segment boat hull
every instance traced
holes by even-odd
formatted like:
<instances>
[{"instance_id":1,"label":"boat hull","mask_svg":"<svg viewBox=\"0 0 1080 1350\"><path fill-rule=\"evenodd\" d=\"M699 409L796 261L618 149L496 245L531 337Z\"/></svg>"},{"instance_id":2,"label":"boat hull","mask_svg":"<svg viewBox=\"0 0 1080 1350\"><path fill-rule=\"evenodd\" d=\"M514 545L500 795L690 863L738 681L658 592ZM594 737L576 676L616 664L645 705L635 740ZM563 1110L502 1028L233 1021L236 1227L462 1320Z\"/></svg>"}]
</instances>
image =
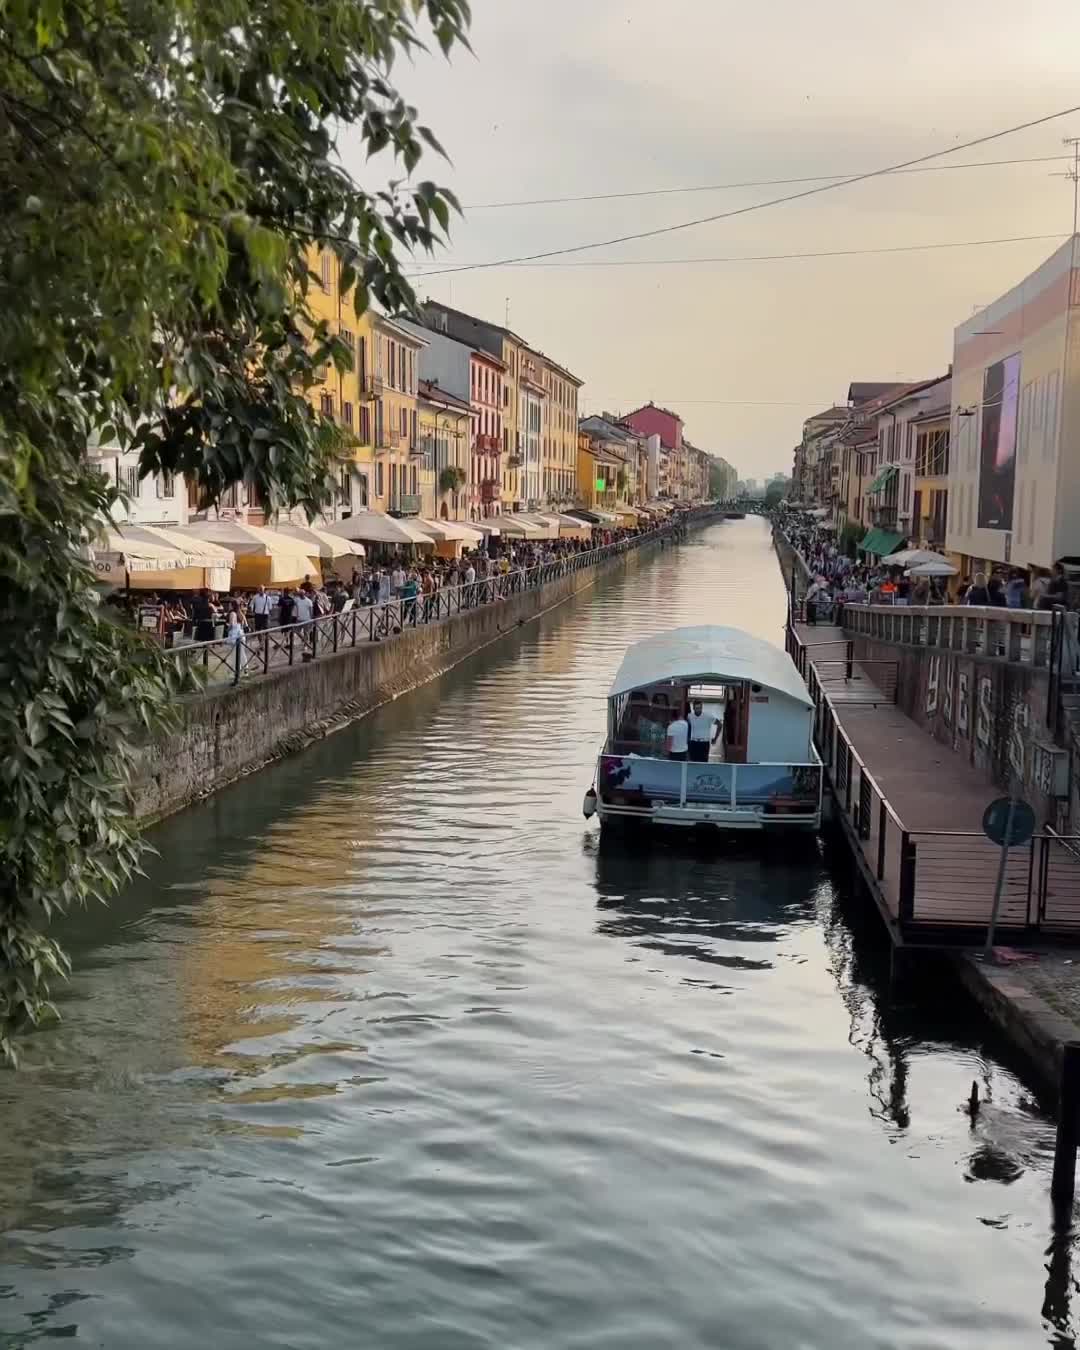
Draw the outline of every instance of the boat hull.
<instances>
[{"instance_id":1,"label":"boat hull","mask_svg":"<svg viewBox=\"0 0 1080 1350\"><path fill-rule=\"evenodd\" d=\"M676 830L701 829L724 831L804 833L818 831L821 824L821 811L790 813L766 812L758 808L734 808L709 805L659 805L655 807L624 806L601 803L597 804L597 815L602 827L616 827L624 830L630 827L668 828Z\"/></svg>"}]
</instances>

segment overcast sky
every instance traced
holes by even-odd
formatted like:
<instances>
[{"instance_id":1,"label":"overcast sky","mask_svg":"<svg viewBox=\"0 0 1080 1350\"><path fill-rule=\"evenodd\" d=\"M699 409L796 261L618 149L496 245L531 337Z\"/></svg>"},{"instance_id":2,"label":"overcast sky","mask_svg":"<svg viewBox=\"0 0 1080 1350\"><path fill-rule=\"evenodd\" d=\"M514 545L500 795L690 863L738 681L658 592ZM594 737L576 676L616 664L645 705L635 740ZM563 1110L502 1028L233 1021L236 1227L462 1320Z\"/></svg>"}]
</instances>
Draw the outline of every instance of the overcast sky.
<instances>
[{"instance_id":1,"label":"overcast sky","mask_svg":"<svg viewBox=\"0 0 1080 1350\"><path fill-rule=\"evenodd\" d=\"M427 158L419 171L455 189L467 210L439 267L544 251L693 219L799 189L766 187L519 208L479 209L485 203L865 171L932 152L1079 103L1080 6L1073 0L911 1L897 8L844 0L747 4L709 0L474 0L473 56L424 57L396 72L405 93L440 137L453 163ZM951 358L953 326L1016 282L1053 251L1072 226L1071 183L1051 175L1065 164L1041 163L881 178L752 215L565 259L569 262L673 259L898 246L1031 235L1058 235L1056 239L895 255L711 264L494 269L419 280L417 290L501 323L509 303L510 327L584 379L583 411L626 410L651 398L681 412L693 442L730 459L745 478L788 468L803 418L845 395L850 380L917 379L943 372ZM1062 137L1080 134L1080 113L955 156L955 162L1063 155ZM345 155L361 181L373 182L383 168Z\"/></svg>"}]
</instances>

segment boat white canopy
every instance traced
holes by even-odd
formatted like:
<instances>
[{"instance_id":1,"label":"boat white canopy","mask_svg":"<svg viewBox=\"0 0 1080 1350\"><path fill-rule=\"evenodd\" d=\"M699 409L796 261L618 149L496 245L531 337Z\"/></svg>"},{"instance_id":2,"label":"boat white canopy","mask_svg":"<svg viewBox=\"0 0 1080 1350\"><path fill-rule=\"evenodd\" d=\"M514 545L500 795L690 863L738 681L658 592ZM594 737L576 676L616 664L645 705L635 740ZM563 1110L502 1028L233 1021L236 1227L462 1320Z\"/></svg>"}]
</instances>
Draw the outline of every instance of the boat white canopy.
<instances>
[{"instance_id":1,"label":"boat white canopy","mask_svg":"<svg viewBox=\"0 0 1080 1350\"><path fill-rule=\"evenodd\" d=\"M747 681L784 695L807 707L813 707L812 700L790 657L780 648L735 628L720 626L695 626L668 630L633 644L627 651L608 693L609 698L665 681L706 682Z\"/></svg>"}]
</instances>

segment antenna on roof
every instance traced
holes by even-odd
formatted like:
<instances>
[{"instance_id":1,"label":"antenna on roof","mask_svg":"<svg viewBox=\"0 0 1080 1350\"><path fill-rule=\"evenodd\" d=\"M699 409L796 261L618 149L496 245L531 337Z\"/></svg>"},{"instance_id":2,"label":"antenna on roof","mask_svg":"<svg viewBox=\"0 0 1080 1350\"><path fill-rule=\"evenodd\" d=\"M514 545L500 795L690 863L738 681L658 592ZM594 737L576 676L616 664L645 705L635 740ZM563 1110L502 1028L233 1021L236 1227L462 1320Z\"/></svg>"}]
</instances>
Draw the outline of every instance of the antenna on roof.
<instances>
[{"instance_id":1,"label":"antenna on roof","mask_svg":"<svg viewBox=\"0 0 1080 1350\"><path fill-rule=\"evenodd\" d=\"M510 313L510 298L506 296L505 303L505 308L504 327L509 329Z\"/></svg>"}]
</instances>

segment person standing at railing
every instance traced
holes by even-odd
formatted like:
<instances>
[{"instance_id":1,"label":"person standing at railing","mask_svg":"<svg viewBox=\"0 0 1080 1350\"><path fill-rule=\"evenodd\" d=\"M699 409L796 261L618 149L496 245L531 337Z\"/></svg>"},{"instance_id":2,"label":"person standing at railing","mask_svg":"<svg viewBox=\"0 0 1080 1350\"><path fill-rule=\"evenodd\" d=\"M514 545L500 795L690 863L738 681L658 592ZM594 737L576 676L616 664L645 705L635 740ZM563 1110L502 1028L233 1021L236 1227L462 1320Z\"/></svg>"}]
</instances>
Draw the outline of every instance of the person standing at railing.
<instances>
[{"instance_id":1,"label":"person standing at railing","mask_svg":"<svg viewBox=\"0 0 1080 1350\"><path fill-rule=\"evenodd\" d=\"M417 599L420 589L420 585L415 571L410 569L401 590L401 595L403 603L402 614L402 626L410 624L415 626L417 611Z\"/></svg>"},{"instance_id":2,"label":"person standing at railing","mask_svg":"<svg viewBox=\"0 0 1080 1350\"><path fill-rule=\"evenodd\" d=\"M967 592L963 603L968 606L986 606L991 605L990 594L985 573L976 572L973 581Z\"/></svg>"},{"instance_id":3,"label":"person standing at railing","mask_svg":"<svg viewBox=\"0 0 1080 1350\"><path fill-rule=\"evenodd\" d=\"M476 568L470 558L465 569L463 580L464 589L463 596L466 607L471 607L474 602L474 598L476 578Z\"/></svg>"},{"instance_id":4,"label":"person standing at railing","mask_svg":"<svg viewBox=\"0 0 1080 1350\"><path fill-rule=\"evenodd\" d=\"M807 625L812 626L816 625L818 607L825 592L825 588L820 578L815 577L805 595L805 612Z\"/></svg>"},{"instance_id":5,"label":"person standing at railing","mask_svg":"<svg viewBox=\"0 0 1080 1350\"><path fill-rule=\"evenodd\" d=\"M401 564L400 558L395 563L394 567L391 573L390 580L392 595L396 598L401 596L406 582L406 574Z\"/></svg>"},{"instance_id":6,"label":"person standing at railing","mask_svg":"<svg viewBox=\"0 0 1080 1350\"><path fill-rule=\"evenodd\" d=\"M214 641L215 633L215 609L208 590L204 589L195 596L192 605L192 615L194 627L194 642Z\"/></svg>"},{"instance_id":7,"label":"person standing at railing","mask_svg":"<svg viewBox=\"0 0 1080 1350\"><path fill-rule=\"evenodd\" d=\"M267 594L264 585L259 585L250 603L250 611L255 632L262 632L269 628L270 622L270 617L273 607L273 599Z\"/></svg>"}]
</instances>

